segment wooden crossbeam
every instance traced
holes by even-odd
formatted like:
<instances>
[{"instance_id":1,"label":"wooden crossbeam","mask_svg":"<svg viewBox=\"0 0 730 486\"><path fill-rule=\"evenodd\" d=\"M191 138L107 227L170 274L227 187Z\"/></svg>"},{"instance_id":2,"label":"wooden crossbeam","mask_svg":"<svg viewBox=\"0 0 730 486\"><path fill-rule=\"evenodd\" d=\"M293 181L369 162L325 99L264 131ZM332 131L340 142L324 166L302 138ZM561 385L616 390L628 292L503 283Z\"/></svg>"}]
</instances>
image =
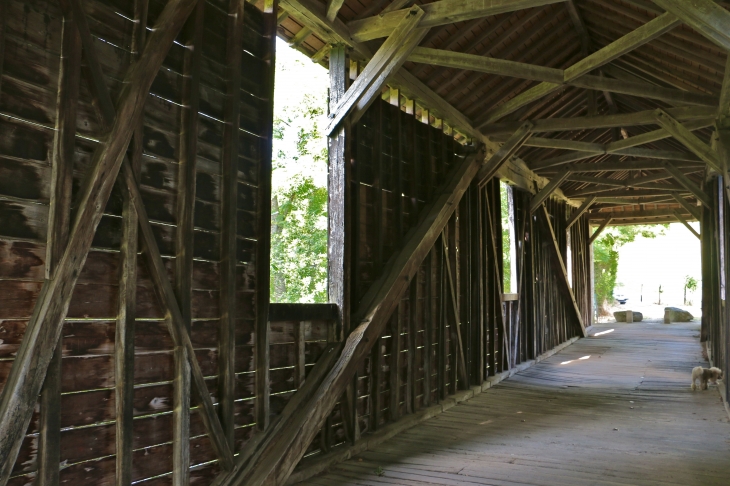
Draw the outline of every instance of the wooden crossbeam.
<instances>
[{"instance_id":1,"label":"wooden crossbeam","mask_svg":"<svg viewBox=\"0 0 730 486\"><path fill-rule=\"evenodd\" d=\"M711 201L708 195L685 175L678 167L673 164L666 164L665 169L671 174L673 178L683 186L708 208L712 207Z\"/></svg>"},{"instance_id":2,"label":"wooden crossbeam","mask_svg":"<svg viewBox=\"0 0 730 486\"><path fill-rule=\"evenodd\" d=\"M684 192L680 189L677 189L673 187L666 187L668 188L656 189L625 189L617 190L612 188L604 189L590 188L573 191L568 194L568 197L581 197L598 193L600 193L602 197L616 197L620 198L625 197L667 196L671 196L674 192Z\"/></svg>"},{"instance_id":3,"label":"wooden crossbeam","mask_svg":"<svg viewBox=\"0 0 730 486\"><path fill-rule=\"evenodd\" d=\"M568 220L566 224L566 230L569 230L587 210L593 205L596 200L596 196L592 196L585 199L585 200L577 210L575 210Z\"/></svg>"},{"instance_id":4,"label":"wooden crossbeam","mask_svg":"<svg viewBox=\"0 0 730 486\"><path fill-rule=\"evenodd\" d=\"M419 267L433 246L483 162L485 154L481 151L468 157L453 168L448 180L434 200L425 211L425 217L406 235L403 248L389 261L387 272L373 284L363 298L353 320L360 323L352 332L345 342L344 349L337 362L317 390L307 402L299 407L297 414L258 451L256 456L242 469L222 477L216 482L216 486L239 485L255 486L263 484L283 484L304 453L346 388L361 362L368 356Z\"/></svg>"},{"instance_id":5,"label":"wooden crossbeam","mask_svg":"<svg viewBox=\"0 0 730 486\"><path fill-rule=\"evenodd\" d=\"M452 339L455 338L458 357L458 362L453 364L457 367L459 379L465 386L468 381L465 356L463 343L460 329L461 323L457 306L457 301L456 293L446 239L443 230L441 236L442 246L444 257L444 261L446 268L447 279L449 286L449 300L451 304L450 308L452 313Z\"/></svg>"},{"instance_id":6,"label":"wooden crossbeam","mask_svg":"<svg viewBox=\"0 0 730 486\"><path fill-rule=\"evenodd\" d=\"M420 27L431 27L484 17L562 2L566 0L442 0L421 6L425 12ZM403 10L396 10L381 16L379 15L349 22L347 25L355 42L363 42L389 36L394 31L400 20Z\"/></svg>"},{"instance_id":7,"label":"wooden crossbeam","mask_svg":"<svg viewBox=\"0 0 730 486\"><path fill-rule=\"evenodd\" d=\"M609 62L647 43L681 23L673 14L665 13L583 59L565 70L563 82L568 83ZM526 105L540 98L563 88L563 83L543 82L536 86L518 95L487 113L477 127L481 128ZM597 83L606 85L602 80Z\"/></svg>"},{"instance_id":8,"label":"wooden crossbeam","mask_svg":"<svg viewBox=\"0 0 730 486\"><path fill-rule=\"evenodd\" d=\"M720 47L727 51L730 50L730 13L722 7L710 0L694 0L690 1L682 0L651 0L656 4L675 15L685 23Z\"/></svg>"},{"instance_id":9,"label":"wooden crossbeam","mask_svg":"<svg viewBox=\"0 0 730 486\"><path fill-rule=\"evenodd\" d=\"M420 20L424 16L424 12L419 6L414 6L404 12L398 11L401 18L392 35L386 40L342 98L330 118L326 132L329 137L352 111L360 112L352 117L350 122L354 123L380 94L382 88L390 75L397 71L407 58L410 53L418 44L428 30L424 28L417 28Z\"/></svg>"},{"instance_id":10,"label":"wooden crossbeam","mask_svg":"<svg viewBox=\"0 0 730 486\"><path fill-rule=\"evenodd\" d=\"M673 213L681 223L683 223L688 230L700 240L701 240L701 235L690 225L688 221L678 210L674 210Z\"/></svg>"},{"instance_id":11,"label":"wooden crossbeam","mask_svg":"<svg viewBox=\"0 0 730 486\"><path fill-rule=\"evenodd\" d=\"M590 236L589 241L589 245L593 243L600 235L605 228L611 223L612 219L613 218L609 216L603 220L593 234Z\"/></svg>"},{"instance_id":12,"label":"wooden crossbeam","mask_svg":"<svg viewBox=\"0 0 730 486\"><path fill-rule=\"evenodd\" d=\"M80 190L75 219L67 247L59 263L53 279L44 282L22 341L0 397L0 457L4 459L0 465L0 486L6 484L13 468L25 432L27 428L52 355L59 338L75 284L88 254L96 229L102 216L134 130L142 113L144 103L152 83L173 41L196 4L196 0L169 0L161 12L146 44L155 48L146 49L138 61L131 66L119 96L118 112L108 136L108 141L96 150L90 168L90 172Z\"/></svg>"},{"instance_id":13,"label":"wooden crossbeam","mask_svg":"<svg viewBox=\"0 0 730 486\"><path fill-rule=\"evenodd\" d=\"M550 132L588 130L602 128L619 128L627 126L656 125L657 122L654 109L627 114L620 114L589 117L554 118L531 120L533 127L532 131L536 133L541 132ZM716 108L691 106L693 107L683 107L671 108L664 110L677 121L701 121L711 126L716 114ZM482 134L489 135L511 133L518 127L521 122L506 122L493 124L482 127Z\"/></svg>"},{"instance_id":14,"label":"wooden crossbeam","mask_svg":"<svg viewBox=\"0 0 730 486\"><path fill-rule=\"evenodd\" d=\"M672 137L673 134L662 128L635 136L620 140L608 143L605 147L607 153L613 153L614 151L645 144L661 140ZM708 118L704 120L687 121L683 124L686 129L693 130L701 129L713 125L713 120Z\"/></svg>"},{"instance_id":15,"label":"wooden crossbeam","mask_svg":"<svg viewBox=\"0 0 730 486\"><path fill-rule=\"evenodd\" d=\"M533 136L523 144L528 147L547 148L568 150L592 153L597 155L606 154L606 147L604 144L571 140L569 139L558 139L539 137Z\"/></svg>"},{"instance_id":16,"label":"wooden crossbeam","mask_svg":"<svg viewBox=\"0 0 730 486\"><path fill-rule=\"evenodd\" d=\"M568 305L574 313L576 320L579 325L583 337L587 336L581 313L571 287L567 272L553 227L550 221L550 216L546 208L543 204L538 214L538 218L551 241L547 245L553 267L554 273L558 280L560 291L572 305Z\"/></svg>"},{"instance_id":17,"label":"wooden crossbeam","mask_svg":"<svg viewBox=\"0 0 730 486\"><path fill-rule=\"evenodd\" d=\"M531 169L536 171L554 167L562 166L577 161L595 157L597 155L595 152L573 151L562 155L534 162L530 163L529 166Z\"/></svg>"},{"instance_id":18,"label":"wooden crossbeam","mask_svg":"<svg viewBox=\"0 0 730 486\"><path fill-rule=\"evenodd\" d=\"M544 201L548 199L559 186L567 179L570 174L570 169L562 171L554 177L552 179L549 183L532 198L530 205L529 212L530 214L534 213L537 208L541 206Z\"/></svg>"},{"instance_id":19,"label":"wooden crossbeam","mask_svg":"<svg viewBox=\"0 0 730 486\"><path fill-rule=\"evenodd\" d=\"M572 172L582 173L583 172L608 172L621 171L638 170L642 171L647 170L656 170L665 169L666 162L659 160L641 160L639 161L603 162L595 163L571 164L568 166ZM701 169L702 167L697 164L686 162L679 162L671 165L678 168L686 168Z\"/></svg>"},{"instance_id":20,"label":"wooden crossbeam","mask_svg":"<svg viewBox=\"0 0 730 486\"><path fill-rule=\"evenodd\" d=\"M655 111L656 120L662 127L691 151L717 171L723 173L722 165L716 152L685 127L677 120L663 110L659 109Z\"/></svg>"},{"instance_id":21,"label":"wooden crossbeam","mask_svg":"<svg viewBox=\"0 0 730 486\"><path fill-rule=\"evenodd\" d=\"M412 62L473 71L532 80L559 85L568 85L586 89L613 92L674 103L703 105L716 107L719 99L715 96L656 86L648 83L611 79L604 77L585 74L569 81L564 81L566 70L546 67L458 52L422 47L417 47L411 54L408 60Z\"/></svg>"},{"instance_id":22,"label":"wooden crossbeam","mask_svg":"<svg viewBox=\"0 0 730 486\"><path fill-rule=\"evenodd\" d=\"M326 10L326 16L329 21L334 21L345 0L328 0Z\"/></svg>"},{"instance_id":23,"label":"wooden crossbeam","mask_svg":"<svg viewBox=\"0 0 730 486\"><path fill-rule=\"evenodd\" d=\"M678 211L675 209L658 209L654 210L617 211L607 212L609 211L600 211L588 214L589 221L596 222L601 222L608 218L610 218L614 224L615 223L628 219L652 218L674 216L674 211ZM686 220L695 219L692 213L686 213L681 212L682 215Z\"/></svg>"}]
</instances>

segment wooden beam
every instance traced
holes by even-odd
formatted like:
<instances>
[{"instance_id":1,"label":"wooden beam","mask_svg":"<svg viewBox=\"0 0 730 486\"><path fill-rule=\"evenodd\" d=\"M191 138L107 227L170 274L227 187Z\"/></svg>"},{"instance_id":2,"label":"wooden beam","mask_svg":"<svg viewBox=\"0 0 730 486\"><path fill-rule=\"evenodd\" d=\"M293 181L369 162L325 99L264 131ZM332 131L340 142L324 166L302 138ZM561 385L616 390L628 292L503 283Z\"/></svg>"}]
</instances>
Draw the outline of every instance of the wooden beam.
<instances>
[{"instance_id":1,"label":"wooden beam","mask_svg":"<svg viewBox=\"0 0 730 486\"><path fill-rule=\"evenodd\" d=\"M567 150L587 152L599 155L606 153L606 146L599 143L585 142L566 139L560 139L537 137L533 136L524 143L524 146L542 148L547 148Z\"/></svg>"},{"instance_id":2,"label":"wooden beam","mask_svg":"<svg viewBox=\"0 0 730 486\"><path fill-rule=\"evenodd\" d=\"M627 126L656 125L657 122L654 109L627 114L620 114L589 117L557 118L551 118L536 120L531 120L533 127L532 131L536 133L545 132L588 130L602 128L619 128ZM670 108L665 111L678 121L697 121L701 120L706 123L712 118L713 122L716 114L716 107L686 107ZM482 134L489 135L510 133L516 129L521 122L506 122L482 127Z\"/></svg>"},{"instance_id":3,"label":"wooden beam","mask_svg":"<svg viewBox=\"0 0 730 486\"><path fill-rule=\"evenodd\" d=\"M4 486L8 481L24 435L26 431L52 355L58 341L74 287L91 245L95 230L101 218L134 130L142 113L144 102L152 83L169 49L195 4L196 0L169 0L159 16L156 24L151 33L148 45L156 47L144 51L139 61L132 65L118 98L118 112L107 138L108 142L100 146L94 154L89 173L80 190L74 223L67 247L59 263L53 279L44 282L22 341L0 397L0 457L4 458L0 466L0 485Z\"/></svg>"},{"instance_id":4,"label":"wooden beam","mask_svg":"<svg viewBox=\"0 0 730 486\"><path fill-rule=\"evenodd\" d=\"M135 323L137 308L136 302L138 267L138 221L137 214L127 192L122 190L122 240L120 256L118 311L115 333L115 354L114 359L115 379L116 457L116 486L131 486L133 475L134 413ZM135 21L132 31L132 61L139 60L146 39L148 4L147 0L135 0L133 13ZM140 118L135 128L130 153L130 162L137 182L140 177L144 147L144 119ZM87 40L85 44L87 71L96 71L100 68ZM106 129L113 120L104 119L100 124ZM73 2L75 14L79 15L79 2ZM102 79L102 75L97 73L86 77ZM86 38L86 28L82 27L83 37ZM79 23L86 25L86 17ZM110 106L106 99L102 106ZM99 92L95 89L91 92Z\"/></svg>"},{"instance_id":5,"label":"wooden beam","mask_svg":"<svg viewBox=\"0 0 730 486\"><path fill-rule=\"evenodd\" d=\"M668 209L643 210L623 211L613 211L609 212L605 211L598 211L593 213L589 213L588 218L593 222L601 222L608 218L612 219L612 223L617 223L627 219L656 218L661 217L674 216L674 211L678 211L677 209L673 209ZM688 220L695 219L692 213L682 214L684 218Z\"/></svg>"},{"instance_id":6,"label":"wooden beam","mask_svg":"<svg viewBox=\"0 0 730 486\"><path fill-rule=\"evenodd\" d=\"M607 153L613 153L614 151L645 144L673 137L672 134L662 128L661 129L655 130L624 139L608 143L605 147ZM685 128L692 130L700 129L712 126L713 121L709 118L704 120L689 121L684 123Z\"/></svg>"},{"instance_id":7,"label":"wooden beam","mask_svg":"<svg viewBox=\"0 0 730 486\"><path fill-rule=\"evenodd\" d=\"M386 273L374 283L363 297L359 308L355 315L359 324L347 339L342 354L332 370L306 405L301 406L296 417L279 432L240 473L229 474L216 483L217 486L240 484L251 486L273 483L283 484L304 453L328 415L341 396L361 362L367 357L420 265L433 246L483 162L485 154L481 151L477 154L471 155L454 167L445 184L425 212L419 224L406 235L403 248L389 262Z\"/></svg>"},{"instance_id":8,"label":"wooden beam","mask_svg":"<svg viewBox=\"0 0 730 486\"><path fill-rule=\"evenodd\" d=\"M666 164L665 168L672 176L675 180L683 186L708 208L712 207L711 201L708 195L699 187L693 182L673 164Z\"/></svg>"},{"instance_id":9,"label":"wooden beam","mask_svg":"<svg viewBox=\"0 0 730 486\"><path fill-rule=\"evenodd\" d=\"M593 196L586 198L582 205L578 209L574 211L570 218L568 220L566 226L566 230L569 230L575 222L577 222L580 217L591 207L596 200L596 196Z\"/></svg>"},{"instance_id":10,"label":"wooden beam","mask_svg":"<svg viewBox=\"0 0 730 486\"><path fill-rule=\"evenodd\" d=\"M477 175L477 180L481 186L492 178L499 169L501 165L515 154L526 140L531 136L530 131L532 125L528 122L521 125L513 134L492 156L489 160L479 171Z\"/></svg>"},{"instance_id":11,"label":"wooden beam","mask_svg":"<svg viewBox=\"0 0 730 486\"><path fill-rule=\"evenodd\" d=\"M530 168L535 171L555 167L562 166L577 161L595 157L599 155L593 152L573 151L559 156L534 162L529 164Z\"/></svg>"},{"instance_id":12,"label":"wooden beam","mask_svg":"<svg viewBox=\"0 0 730 486\"><path fill-rule=\"evenodd\" d=\"M638 147L630 147L632 148L615 149L612 153L617 155L621 155L639 158L651 158L663 160L701 162L700 158L692 153L668 150L661 150Z\"/></svg>"},{"instance_id":13,"label":"wooden beam","mask_svg":"<svg viewBox=\"0 0 730 486\"><path fill-rule=\"evenodd\" d=\"M529 213L533 214L537 208L541 206L544 201L548 199L553 192L567 179L570 174L570 170L566 169L557 174L548 184L533 197L530 204Z\"/></svg>"},{"instance_id":14,"label":"wooden beam","mask_svg":"<svg viewBox=\"0 0 730 486\"><path fill-rule=\"evenodd\" d=\"M621 189L619 190L611 188L605 189L590 188L573 191L568 194L568 197L575 198L600 193L602 197L616 197L620 198L627 197L666 196L672 197L670 196L678 190L669 186L667 189L656 190L652 189Z\"/></svg>"},{"instance_id":15,"label":"wooden beam","mask_svg":"<svg viewBox=\"0 0 730 486\"><path fill-rule=\"evenodd\" d=\"M223 112L223 135L221 155L221 164L220 203L221 207L220 234L220 301L221 315L218 342L219 347L218 370L219 408L218 413L228 446L232 451L234 444L235 359L235 331L237 323L236 294L237 232L239 141L241 83L242 45L244 28L245 0L229 0L226 30L226 67L225 78L226 101ZM262 282L257 279L257 288Z\"/></svg>"},{"instance_id":16,"label":"wooden beam","mask_svg":"<svg viewBox=\"0 0 730 486\"><path fill-rule=\"evenodd\" d=\"M176 213L175 256L175 275L174 290L186 328L190 333L192 314L192 288L195 196L198 128L198 114L200 102L200 76L202 56L202 44L204 21L204 8L200 1L183 29L183 41L186 48L183 59L183 74L180 143ZM189 359L184 348L176 347L174 353L174 364L175 370L173 392L173 445L172 450L173 468L172 481L174 486L183 486L189 483L190 456L189 451L190 429L190 408L191 386Z\"/></svg>"},{"instance_id":17,"label":"wooden beam","mask_svg":"<svg viewBox=\"0 0 730 486\"><path fill-rule=\"evenodd\" d=\"M622 171L637 170L641 171L666 169L666 162L659 160L641 160L639 161L605 162L594 163L572 164L568 165L572 172L605 172ZM700 168L697 164L685 162L672 164L676 167L690 167L695 169Z\"/></svg>"},{"instance_id":18,"label":"wooden beam","mask_svg":"<svg viewBox=\"0 0 730 486\"><path fill-rule=\"evenodd\" d=\"M559 282L559 289L564 295L568 301L572 304L571 308L584 338L587 334L582 318L581 313L572 290L560 249L550 220L550 216L546 208L543 204L541 209L538 213L538 217L542 224L543 228L546 232L549 239L548 245L551 260L554 272Z\"/></svg>"},{"instance_id":19,"label":"wooden beam","mask_svg":"<svg viewBox=\"0 0 730 486\"><path fill-rule=\"evenodd\" d=\"M716 152L680 123L666 112L658 108L655 112L656 119L659 124L676 139L684 145L691 151L708 164L715 170L721 173L723 172L722 166Z\"/></svg>"},{"instance_id":20,"label":"wooden beam","mask_svg":"<svg viewBox=\"0 0 730 486\"><path fill-rule=\"evenodd\" d=\"M562 2L563 0L492 0L488 1L478 0L442 0L421 6L426 14L420 22L420 27L431 27L448 24L510 12ZM347 24L353 40L358 43L389 36L396 28L402 17L404 10L395 10L382 16L378 15L364 19L352 21Z\"/></svg>"},{"instance_id":21,"label":"wooden beam","mask_svg":"<svg viewBox=\"0 0 730 486\"><path fill-rule=\"evenodd\" d=\"M606 217L600 224L594 233L590 236L589 241L589 245L591 245L598 237L607 226L611 223L612 219L611 217Z\"/></svg>"},{"instance_id":22,"label":"wooden beam","mask_svg":"<svg viewBox=\"0 0 730 486\"><path fill-rule=\"evenodd\" d=\"M51 174L51 193L48 222L45 269L45 279L52 279L66 247L70 230L73 174L77 110L79 93L81 58L81 45L77 29L72 17L65 16L62 22L61 41L61 56L57 88L55 129L53 143ZM55 349L44 381L40 399L39 433L37 449L38 453L38 472L36 485L41 486L58 486L60 467L62 340L60 337Z\"/></svg>"},{"instance_id":23,"label":"wooden beam","mask_svg":"<svg viewBox=\"0 0 730 486\"><path fill-rule=\"evenodd\" d=\"M700 212L697 207L691 204L683 197L677 194L673 194L673 198L687 211L697 220L699 221L701 220L701 216Z\"/></svg>"},{"instance_id":24,"label":"wooden beam","mask_svg":"<svg viewBox=\"0 0 730 486\"><path fill-rule=\"evenodd\" d=\"M689 2L681 0L651 0L656 4L675 15L685 23L690 26L699 33L726 51L730 50L730 13L713 1L709 0L693 0Z\"/></svg>"},{"instance_id":25,"label":"wooden beam","mask_svg":"<svg viewBox=\"0 0 730 486\"><path fill-rule=\"evenodd\" d=\"M412 62L519 78L554 84L564 84L581 88L602 91L612 92L665 101L671 103L692 104L708 106L717 106L718 98L714 96L661 87L642 82L635 82L605 78L601 76L583 75L569 81L564 81L565 74L564 70L458 52L422 47L417 47L411 54L408 60Z\"/></svg>"},{"instance_id":26,"label":"wooden beam","mask_svg":"<svg viewBox=\"0 0 730 486\"><path fill-rule=\"evenodd\" d=\"M701 240L701 237L699 233L690 225L688 221L679 211L675 210L674 209L673 214L676 216L679 221L683 223L688 230L700 240Z\"/></svg>"},{"instance_id":27,"label":"wooden beam","mask_svg":"<svg viewBox=\"0 0 730 486\"><path fill-rule=\"evenodd\" d=\"M330 136L351 112L357 112L351 119L351 123L356 122L373 101L379 97L382 88L390 76L399 69L406 60L411 51L416 47L426 33L427 29L417 28L420 20L424 15L424 11L418 6L413 6L404 13L400 12L401 20L391 36L386 40L341 99L335 111L330 116L330 121L325 133Z\"/></svg>"},{"instance_id":28,"label":"wooden beam","mask_svg":"<svg viewBox=\"0 0 730 486\"><path fill-rule=\"evenodd\" d=\"M565 3L566 9L581 42L582 52L583 56L587 56L589 53L591 45L590 37L586 26L573 0L567 0Z\"/></svg>"},{"instance_id":29,"label":"wooden beam","mask_svg":"<svg viewBox=\"0 0 730 486\"><path fill-rule=\"evenodd\" d=\"M457 306L457 298L454 283L454 278L452 273L447 240L442 231L441 237L445 268L449 286L448 299L451 303L450 307L452 312L451 333L450 339L456 342L456 349L458 357L458 362L453 363L452 366L456 366L459 378L465 386L468 381L466 363L463 343L460 330L461 322Z\"/></svg>"},{"instance_id":30,"label":"wooden beam","mask_svg":"<svg viewBox=\"0 0 730 486\"><path fill-rule=\"evenodd\" d=\"M519 94L486 113L482 122L477 125L479 129L543 97L560 90L565 89L565 86L561 83L555 83L543 82Z\"/></svg>"},{"instance_id":31,"label":"wooden beam","mask_svg":"<svg viewBox=\"0 0 730 486\"><path fill-rule=\"evenodd\" d=\"M264 57L265 67L262 78L262 93L268 102L262 114L264 128L260 142L261 158L257 172L256 219L256 260L254 269L257 281L255 295L256 308L255 325L255 390L256 402L254 410L257 430L262 431L268 429L270 416L270 349L268 311L270 302L270 277L271 227L272 161L273 157L274 91L275 84L277 28L276 23L277 0L269 0L264 8L263 21L263 38L266 48Z\"/></svg>"},{"instance_id":32,"label":"wooden beam","mask_svg":"<svg viewBox=\"0 0 730 486\"><path fill-rule=\"evenodd\" d=\"M619 57L656 38L677 26L681 23L677 17L670 13L666 13L659 16L601 49L597 51L565 70L565 76L564 80L567 82L588 73L594 69L610 62Z\"/></svg>"},{"instance_id":33,"label":"wooden beam","mask_svg":"<svg viewBox=\"0 0 730 486\"><path fill-rule=\"evenodd\" d=\"M334 21L339 11L344 3L344 0L327 0L326 17L329 21Z\"/></svg>"}]
</instances>

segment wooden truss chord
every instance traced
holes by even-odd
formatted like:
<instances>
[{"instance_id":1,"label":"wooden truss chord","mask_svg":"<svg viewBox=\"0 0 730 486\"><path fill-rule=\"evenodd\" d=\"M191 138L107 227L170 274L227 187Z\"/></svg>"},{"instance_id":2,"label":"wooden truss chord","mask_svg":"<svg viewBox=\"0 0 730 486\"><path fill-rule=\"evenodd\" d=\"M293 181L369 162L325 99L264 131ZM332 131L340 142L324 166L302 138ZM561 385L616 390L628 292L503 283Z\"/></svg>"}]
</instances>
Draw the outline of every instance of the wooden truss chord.
<instances>
[{"instance_id":1,"label":"wooden truss chord","mask_svg":"<svg viewBox=\"0 0 730 486\"><path fill-rule=\"evenodd\" d=\"M420 27L431 27L510 12L557 3L561 3L566 0L491 0L486 2L481 0L441 0L433 3L421 5L425 13L420 22ZM384 14L349 22L347 26L351 32L352 39L356 42L363 42L391 35L400 21L404 10L397 10Z\"/></svg>"},{"instance_id":2,"label":"wooden truss chord","mask_svg":"<svg viewBox=\"0 0 730 486\"><path fill-rule=\"evenodd\" d=\"M556 85L566 85L593 90L613 92L652 99L656 99L673 103L691 104L709 106L717 106L718 98L714 96L674 89L661 87L647 83L613 79L604 77L585 74L568 81L564 81L566 70L552 68L458 52L422 47L417 47L411 54L408 60L412 62L472 71L544 82Z\"/></svg>"},{"instance_id":3,"label":"wooden truss chord","mask_svg":"<svg viewBox=\"0 0 730 486\"><path fill-rule=\"evenodd\" d=\"M388 78L401 67L410 53L418 44L427 32L426 28L418 28L419 20L424 16L424 11L417 6L413 6L403 14L399 12L402 18L392 35L386 40L341 99L336 109L330 117L330 121L325 133L330 136L350 113L354 112L350 119L351 124L356 122L379 95Z\"/></svg>"},{"instance_id":4,"label":"wooden truss chord","mask_svg":"<svg viewBox=\"0 0 730 486\"><path fill-rule=\"evenodd\" d=\"M550 221L550 216L544 203L538 213L538 217L552 244L547 244L549 251L551 260L553 264L554 273L559 281L559 288L571 305L569 306L573 312L583 337L587 336L586 329L568 278L567 271L555 234L553 227Z\"/></svg>"},{"instance_id":5,"label":"wooden truss chord","mask_svg":"<svg viewBox=\"0 0 730 486\"><path fill-rule=\"evenodd\" d=\"M82 185L74 222L67 247L52 279L44 282L6 383L0 395L0 455L3 459L0 469L0 485L4 486L8 480L29 422L52 355L57 343L78 276L87 256L95 233L123 160L135 127L142 114L145 99L164 58L187 18L196 4L196 0L169 0L159 15L156 26L151 31L149 45L156 47L144 52L138 61L131 66L119 97L119 110L108 136L108 142L99 147L94 155L88 175Z\"/></svg>"},{"instance_id":6,"label":"wooden truss chord","mask_svg":"<svg viewBox=\"0 0 730 486\"><path fill-rule=\"evenodd\" d=\"M675 15L688 25L711 41L725 50L730 50L730 13L722 7L710 0L694 0L690 2L682 0L651 0L656 4Z\"/></svg>"},{"instance_id":7,"label":"wooden truss chord","mask_svg":"<svg viewBox=\"0 0 730 486\"><path fill-rule=\"evenodd\" d=\"M541 132L550 132L588 130L602 128L619 128L627 126L656 125L657 122L654 109L627 114L620 114L589 117L555 118L531 120L533 127L532 131L536 133ZM695 121L705 123L709 126L714 122L717 109L713 107L703 107L694 106L686 107L669 108L664 111L678 121ZM522 122L505 122L485 126L482 130L482 134L489 135L512 133Z\"/></svg>"}]
</instances>

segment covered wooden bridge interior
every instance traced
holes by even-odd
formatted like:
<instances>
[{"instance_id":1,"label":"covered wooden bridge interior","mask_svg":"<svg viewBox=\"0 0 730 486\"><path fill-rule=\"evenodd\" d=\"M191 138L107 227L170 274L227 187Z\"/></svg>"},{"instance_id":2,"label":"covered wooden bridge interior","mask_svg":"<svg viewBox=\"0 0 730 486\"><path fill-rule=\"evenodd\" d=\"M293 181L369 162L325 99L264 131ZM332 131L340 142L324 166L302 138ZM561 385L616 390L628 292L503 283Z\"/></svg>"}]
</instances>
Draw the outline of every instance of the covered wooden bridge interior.
<instances>
[{"instance_id":1,"label":"covered wooden bridge interior","mask_svg":"<svg viewBox=\"0 0 730 486\"><path fill-rule=\"evenodd\" d=\"M730 74L726 67L730 38L730 3L707 0L281 0L1 0L0 5L0 463L0 485L285 484L295 470L422 418L435 406L506 375L590 331L593 316L591 243L606 225L699 221L702 252L702 338L712 362L727 372L730 322L722 283L728 281ZM270 209L275 41L277 35L330 70L329 179L329 304L269 304ZM517 246L517 293L503 289L499 180L511 184Z\"/></svg>"}]
</instances>

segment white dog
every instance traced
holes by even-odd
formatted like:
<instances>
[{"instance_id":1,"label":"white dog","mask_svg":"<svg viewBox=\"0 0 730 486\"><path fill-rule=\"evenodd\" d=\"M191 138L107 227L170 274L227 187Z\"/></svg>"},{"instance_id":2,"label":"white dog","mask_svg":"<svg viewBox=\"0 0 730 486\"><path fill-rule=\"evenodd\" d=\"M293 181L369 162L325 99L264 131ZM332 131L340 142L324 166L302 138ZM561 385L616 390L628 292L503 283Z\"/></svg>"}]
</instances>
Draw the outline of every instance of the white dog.
<instances>
[{"instance_id":1,"label":"white dog","mask_svg":"<svg viewBox=\"0 0 730 486\"><path fill-rule=\"evenodd\" d=\"M708 369L698 366L692 369L692 378L691 389L696 390L695 382L699 379L700 381L700 390L706 390L707 388L708 380L714 384L717 384L717 380L722 379L723 371L715 367L714 367Z\"/></svg>"}]
</instances>

